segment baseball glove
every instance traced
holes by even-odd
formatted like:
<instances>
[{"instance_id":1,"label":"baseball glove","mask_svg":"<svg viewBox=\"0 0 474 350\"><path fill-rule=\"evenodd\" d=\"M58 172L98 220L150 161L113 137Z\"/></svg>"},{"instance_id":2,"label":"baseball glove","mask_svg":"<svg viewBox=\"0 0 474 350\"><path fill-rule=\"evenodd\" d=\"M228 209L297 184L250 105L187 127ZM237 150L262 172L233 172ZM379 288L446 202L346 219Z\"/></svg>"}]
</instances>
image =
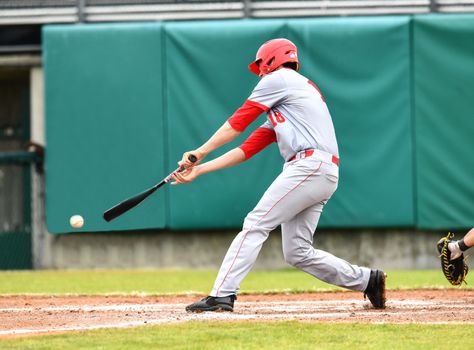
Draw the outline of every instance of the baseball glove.
<instances>
[{"instance_id":1,"label":"baseball glove","mask_svg":"<svg viewBox=\"0 0 474 350\"><path fill-rule=\"evenodd\" d=\"M455 242L451 239L454 237L454 234L449 232L447 236L440 239L437 244L437 249L440 255L441 264L442 270L447 280L453 285L459 285L463 282L465 282L465 278L468 272L468 268L463 254L455 259L451 260L450 261L451 253L448 247L448 243Z\"/></svg>"}]
</instances>

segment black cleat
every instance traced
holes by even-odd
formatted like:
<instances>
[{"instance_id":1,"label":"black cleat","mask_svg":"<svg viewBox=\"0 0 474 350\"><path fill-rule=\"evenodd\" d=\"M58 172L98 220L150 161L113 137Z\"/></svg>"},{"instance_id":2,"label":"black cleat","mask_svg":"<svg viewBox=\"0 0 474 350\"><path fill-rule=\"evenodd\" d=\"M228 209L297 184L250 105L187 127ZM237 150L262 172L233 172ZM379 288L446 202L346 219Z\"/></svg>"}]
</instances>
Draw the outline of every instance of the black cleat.
<instances>
[{"instance_id":1,"label":"black cleat","mask_svg":"<svg viewBox=\"0 0 474 350\"><path fill-rule=\"evenodd\" d=\"M367 287L364 293L364 298L368 297L374 308L379 309L384 309L386 300L385 291L385 285L386 275L383 271L379 270L371 270L369 282Z\"/></svg>"},{"instance_id":2,"label":"black cleat","mask_svg":"<svg viewBox=\"0 0 474 350\"><path fill-rule=\"evenodd\" d=\"M234 299L236 301L236 295L230 295L223 297L215 297L209 296L201 300L191 304L186 307L186 312L193 312L197 313L207 311L224 311L233 312Z\"/></svg>"}]
</instances>

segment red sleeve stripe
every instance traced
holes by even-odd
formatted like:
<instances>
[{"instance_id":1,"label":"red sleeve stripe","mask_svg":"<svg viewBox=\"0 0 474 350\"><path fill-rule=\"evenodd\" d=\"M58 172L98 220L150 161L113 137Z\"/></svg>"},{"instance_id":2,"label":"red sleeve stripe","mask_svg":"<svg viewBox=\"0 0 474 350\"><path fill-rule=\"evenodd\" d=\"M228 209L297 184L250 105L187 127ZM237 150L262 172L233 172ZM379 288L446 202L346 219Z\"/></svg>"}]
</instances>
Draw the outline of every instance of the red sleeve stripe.
<instances>
[{"instance_id":1,"label":"red sleeve stripe","mask_svg":"<svg viewBox=\"0 0 474 350\"><path fill-rule=\"evenodd\" d=\"M276 135L274 130L264 127L260 127L254 131L243 144L239 146L243 151L245 155L245 160L250 158L259 152L272 143L276 141Z\"/></svg>"},{"instance_id":2,"label":"red sleeve stripe","mask_svg":"<svg viewBox=\"0 0 474 350\"><path fill-rule=\"evenodd\" d=\"M266 110L261 107L265 107L264 106L251 101L247 100L240 108L236 110L232 116L228 120L228 121L232 128L238 131L243 132L261 113Z\"/></svg>"},{"instance_id":3,"label":"red sleeve stripe","mask_svg":"<svg viewBox=\"0 0 474 350\"><path fill-rule=\"evenodd\" d=\"M262 104L255 101L247 100L246 103L247 103L254 106L259 108L266 112L267 112L271 109L270 108Z\"/></svg>"}]
</instances>

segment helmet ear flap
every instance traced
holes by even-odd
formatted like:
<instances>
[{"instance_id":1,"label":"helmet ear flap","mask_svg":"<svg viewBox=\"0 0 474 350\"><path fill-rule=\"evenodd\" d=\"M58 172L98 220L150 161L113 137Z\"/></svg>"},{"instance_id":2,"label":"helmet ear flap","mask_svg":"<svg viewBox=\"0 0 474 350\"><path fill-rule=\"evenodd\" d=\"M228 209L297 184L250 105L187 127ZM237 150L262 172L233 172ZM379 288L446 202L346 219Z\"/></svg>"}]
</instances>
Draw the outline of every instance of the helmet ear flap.
<instances>
[{"instance_id":1,"label":"helmet ear flap","mask_svg":"<svg viewBox=\"0 0 474 350\"><path fill-rule=\"evenodd\" d=\"M258 76L262 75L260 69L261 59L258 60L254 61L249 64L248 67L250 71Z\"/></svg>"}]
</instances>

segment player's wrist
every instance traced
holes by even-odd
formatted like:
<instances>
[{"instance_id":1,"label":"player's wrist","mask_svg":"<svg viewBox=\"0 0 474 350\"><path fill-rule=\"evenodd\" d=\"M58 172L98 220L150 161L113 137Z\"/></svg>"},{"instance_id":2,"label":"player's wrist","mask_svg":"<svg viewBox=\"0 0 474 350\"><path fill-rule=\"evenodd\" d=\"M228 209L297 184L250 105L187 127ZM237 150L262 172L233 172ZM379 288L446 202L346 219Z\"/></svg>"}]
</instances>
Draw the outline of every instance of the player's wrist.
<instances>
[{"instance_id":1,"label":"player's wrist","mask_svg":"<svg viewBox=\"0 0 474 350\"><path fill-rule=\"evenodd\" d=\"M196 151L198 159L201 160L207 156L210 151L206 148L203 146L199 148Z\"/></svg>"},{"instance_id":2,"label":"player's wrist","mask_svg":"<svg viewBox=\"0 0 474 350\"><path fill-rule=\"evenodd\" d=\"M196 177L198 177L206 173L205 169L204 164L202 164L195 166L194 169Z\"/></svg>"}]
</instances>

